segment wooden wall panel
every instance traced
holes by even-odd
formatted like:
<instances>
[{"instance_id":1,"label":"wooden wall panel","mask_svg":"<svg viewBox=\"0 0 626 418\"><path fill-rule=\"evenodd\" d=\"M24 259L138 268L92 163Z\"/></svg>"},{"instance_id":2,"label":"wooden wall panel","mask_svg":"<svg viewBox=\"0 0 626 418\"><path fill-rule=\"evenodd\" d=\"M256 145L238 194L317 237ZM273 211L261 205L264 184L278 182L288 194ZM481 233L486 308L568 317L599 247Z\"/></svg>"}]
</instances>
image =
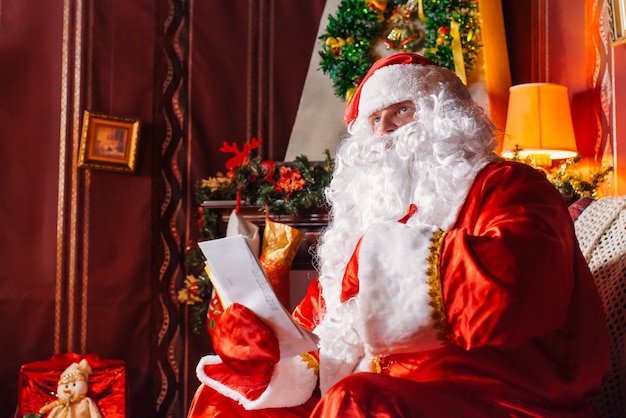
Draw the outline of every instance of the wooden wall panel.
<instances>
[{"instance_id":1,"label":"wooden wall panel","mask_svg":"<svg viewBox=\"0 0 626 418\"><path fill-rule=\"evenodd\" d=\"M156 396L152 377L156 364L156 335L154 328L152 266L153 209L151 159L155 43L155 3L147 0L140 2L67 0L60 2L31 2L3 0L0 18L0 89L3 93L0 133L2 153L7 162L2 180L2 231L6 236L0 256L4 272L0 285L0 308L5 319L1 324L3 354L0 367L0 416L12 416L17 400L17 376L21 364L50 358L56 352L93 352L104 358L118 358L127 362L132 416L146 416L146 405L154 405ZM143 123L138 174L129 175L100 171L85 171L77 167L77 156L83 107L115 115L139 116Z\"/></svg>"},{"instance_id":2,"label":"wooden wall panel","mask_svg":"<svg viewBox=\"0 0 626 418\"><path fill-rule=\"evenodd\" d=\"M0 154L3 160L0 181L0 266L0 352L0 416L9 417L13 415L17 397L17 380L20 364L47 356L52 352L55 341L55 293L57 289L58 201L59 187L64 187L59 181L60 144L66 140L62 127L61 115L66 104L61 97L63 26L63 2L46 2L37 5L41 13L32 13L33 2L15 1L3 1L0 17L0 89L3 98L0 102Z\"/></svg>"},{"instance_id":3,"label":"wooden wall panel","mask_svg":"<svg viewBox=\"0 0 626 418\"><path fill-rule=\"evenodd\" d=\"M93 111L115 115L138 117L142 122L137 174L130 175L94 170L90 172L82 171L83 179L81 193L83 240L81 250L83 280L88 280L88 303L85 307L87 314L84 324L86 334L80 349L89 352L97 352L101 357L122 359L127 362L128 372L131 417L145 414L146 405L154 405L155 401L153 369L157 366L157 346L154 330L162 320L158 311L153 311L155 278L151 266L155 251L150 243L154 233L152 218L154 209L152 161L152 150L155 146L153 127L156 34L154 28L157 3L147 0L127 3L121 0L99 0L88 3L85 12L87 20L84 50L86 75L84 89L86 93L85 107Z\"/></svg>"}]
</instances>

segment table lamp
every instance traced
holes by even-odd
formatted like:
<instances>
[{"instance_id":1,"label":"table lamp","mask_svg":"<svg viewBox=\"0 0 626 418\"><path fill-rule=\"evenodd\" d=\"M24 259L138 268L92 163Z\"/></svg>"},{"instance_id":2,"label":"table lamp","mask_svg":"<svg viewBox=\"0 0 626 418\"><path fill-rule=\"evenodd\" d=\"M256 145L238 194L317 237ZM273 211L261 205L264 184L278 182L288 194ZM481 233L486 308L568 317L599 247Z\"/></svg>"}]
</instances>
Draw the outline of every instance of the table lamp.
<instances>
[{"instance_id":1,"label":"table lamp","mask_svg":"<svg viewBox=\"0 0 626 418\"><path fill-rule=\"evenodd\" d=\"M567 87L551 83L528 83L510 87L510 92L506 125L502 152L502 156L506 158L513 158L516 150L520 158L533 160L537 165L550 166L553 160L571 158L577 155L577 151L572 121Z\"/></svg>"}]
</instances>

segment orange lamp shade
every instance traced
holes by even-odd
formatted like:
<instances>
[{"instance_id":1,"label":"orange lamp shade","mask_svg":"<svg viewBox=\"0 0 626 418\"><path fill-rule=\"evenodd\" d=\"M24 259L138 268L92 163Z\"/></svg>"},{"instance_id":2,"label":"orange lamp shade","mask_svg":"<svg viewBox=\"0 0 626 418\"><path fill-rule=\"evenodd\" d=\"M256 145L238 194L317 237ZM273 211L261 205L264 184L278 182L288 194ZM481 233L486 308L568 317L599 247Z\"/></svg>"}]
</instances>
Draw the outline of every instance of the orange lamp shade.
<instances>
[{"instance_id":1,"label":"orange lamp shade","mask_svg":"<svg viewBox=\"0 0 626 418\"><path fill-rule=\"evenodd\" d=\"M519 157L525 157L532 155L543 155L553 160L558 159L571 158L577 156L577 150L572 121L567 87L551 83L528 83L510 87L510 92L508 109L502 153L505 158L511 158L516 147L519 149Z\"/></svg>"}]
</instances>

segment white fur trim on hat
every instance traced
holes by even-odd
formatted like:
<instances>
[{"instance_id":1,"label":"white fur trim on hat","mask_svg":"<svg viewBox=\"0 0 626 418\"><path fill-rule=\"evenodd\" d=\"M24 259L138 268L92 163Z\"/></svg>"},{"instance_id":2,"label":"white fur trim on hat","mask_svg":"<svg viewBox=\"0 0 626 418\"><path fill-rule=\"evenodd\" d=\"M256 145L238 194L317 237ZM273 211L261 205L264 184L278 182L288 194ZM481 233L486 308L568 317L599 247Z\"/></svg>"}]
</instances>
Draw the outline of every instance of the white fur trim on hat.
<instances>
[{"instance_id":1,"label":"white fur trim on hat","mask_svg":"<svg viewBox=\"0 0 626 418\"><path fill-rule=\"evenodd\" d=\"M266 408L277 408L301 405L310 398L317 384L317 378L316 371L300 356L282 359L275 365L269 385L259 398L252 400L247 398L241 393L208 376L205 371L205 366L221 364L222 360L218 356L210 355L202 357L195 370L200 381L223 395L238 402L247 410L254 410Z\"/></svg>"},{"instance_id":2,"label":"white fur trim on hat","mask_svg":"<svg viewBox=\"0 0 626 418\"><path fill-rule=\"evenodd\" d=\"M362 88L358 111L359 118L363 117L367 118L374 112L396 103L414 99L420 95L420 91L423 83L420 82L420 75L423 70L424 66L412 64L395 64L378 69L365 83Z\"/></svg>"}]
</instances>

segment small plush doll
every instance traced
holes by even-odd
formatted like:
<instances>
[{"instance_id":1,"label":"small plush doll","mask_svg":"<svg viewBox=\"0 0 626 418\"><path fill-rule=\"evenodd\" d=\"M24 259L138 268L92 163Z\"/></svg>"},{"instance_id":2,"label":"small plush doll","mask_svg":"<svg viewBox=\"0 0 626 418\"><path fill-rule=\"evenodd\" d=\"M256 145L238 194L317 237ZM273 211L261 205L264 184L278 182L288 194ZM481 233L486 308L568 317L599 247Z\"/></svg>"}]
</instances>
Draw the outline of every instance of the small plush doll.
<instances>
[{"instance_id":1,"label":"small plush doll","mask_svg":"<svg viewBox=\"0 0 626 418\"><path fill-rule=\"evenodd\" d=\"M45 414L49 411L48 418L103 418L96 403L90 398L86 396L88 389L88 377L92 370L87 361L84 359L77 363L73 363L61 374L57 388L57 400L44 406L39 410L39 414Z\"/></svg>"}]
</instances>

